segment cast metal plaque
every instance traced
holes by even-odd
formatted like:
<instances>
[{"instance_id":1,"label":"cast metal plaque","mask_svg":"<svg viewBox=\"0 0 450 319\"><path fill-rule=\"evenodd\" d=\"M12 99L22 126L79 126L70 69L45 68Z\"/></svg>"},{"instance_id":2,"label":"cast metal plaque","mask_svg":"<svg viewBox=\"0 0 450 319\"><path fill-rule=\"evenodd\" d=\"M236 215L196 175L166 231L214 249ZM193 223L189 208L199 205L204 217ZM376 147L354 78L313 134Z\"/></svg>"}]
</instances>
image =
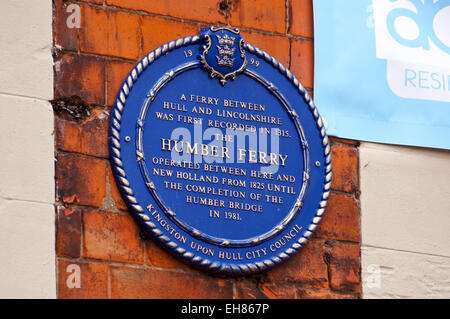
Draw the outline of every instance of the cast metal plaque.
<instances>
[{"instance_id":1,"label":"cast metal plaque","mask_svg":"<svg viewBox=\"0 0 450 319\"><path fill-rule=\"evenodd\" d=\"M331 188L331 162L330 147L322 120L312 100L302 85L291 72L272 56L244 41L237 29L209 27L204 29L197 35L174 40L150 52L133 68L120 89L111 114L110 137L110 152L113 172L120 191L132 214L141 227L174 254L196 266L214 272L242 274L262 271L286 260L305 245L323 216Z\"/></svg>"}]
</instances>

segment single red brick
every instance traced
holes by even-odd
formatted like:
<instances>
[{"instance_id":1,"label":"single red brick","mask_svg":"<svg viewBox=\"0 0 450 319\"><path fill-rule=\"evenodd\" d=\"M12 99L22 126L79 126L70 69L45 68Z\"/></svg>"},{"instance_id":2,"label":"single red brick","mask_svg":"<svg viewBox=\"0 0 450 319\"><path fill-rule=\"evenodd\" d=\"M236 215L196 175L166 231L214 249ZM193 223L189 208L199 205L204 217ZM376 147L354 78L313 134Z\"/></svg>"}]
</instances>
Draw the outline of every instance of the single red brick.
<instances>
[{"instance_id":1,"label":"single red brick","mask_svg":"<svg viewBox=\"0 0 450 319\"><path fill-rule=\"evenodd\" d=\"M80 209L76 208L68 208L61 206L56 206L56 252L58 256L72 257L76 258L80 257L81 243L81 213Z\"/></svg>"},{"instance_id":2,"label":"single red brick","mask_svg":"<svg viewBox=\"0 0 450 319\"><path fill-rule=\"evenodd\" d=\"M65 54L55 61L55 98L64 97L69 97L73 95L80 96L85 102L90 103L103 105L105 101L105 75L104 77L105 69L104 60L99 58L81 55Z\"/></svg>"},{"instance_id":3,"label":"single red brick","mask_svg":"<svg viewBox=\"0 0 450 319\"><path fill-rule=\"evenodd\" d=\"M84 154L100 157L109 157L108 142L109 115L106 111L99 109L95 109L91 111L91 116L87 119L80 123L81 129L81 152Z\"/></svg>"},{"instance_id":4,"label":"single red brick","mask_svg":"<svg viewBox=\"0 0 450 319\"><path fill-rule=\"evenodd\" d=\"M354 197L342 194L339 194L332 192L328 202L327 209L316 233L316 237L338 240L357 242L360 242L359 219L359 212L356 200Z\"/></svg>"},{"instance_id":5,"label":"single red brick","mask_svg":"<svg viewBox=\"0 0 450 319\"><path fill-rule=\"evenodd\" d=\"M71 154L59 154L57 158L56 167L56 185L57 199L67 203L100 207L106 195L106 168L107 170L106 160Z\"/></svg>"},{"instance_id":6,"label":"single red brick","mask_svg":"<svg viewBox=\"0 0 450 319\"><path fill-rule=\"evenodd\" d=\"M86 119L80 122L71 121L60 118L57 118L57 134L56 141L58 149L66 151L76 152L88 155L107 158L109 156L108 145L107 146L108 136L109 116L106 111L98 109L93 109L90 116Z\"/></svg>"},{"instance_id":7,"label":"single red brick","mask_svg":"<svg viewBox=\"0 0 450 319\"><path fill-rule=\"evenodd\" d=\"M244 281L236 283L236 298L239 299L294 299L295 297L295 288L291 287L278 286L272 285L263 285L260 287L253 282Z\"/></svg>"},{"instance_id":8,"label":"single red brick","mask_svg":"<svg viewBox=\"0 0 450 319\"><path fill-rule=\"evenodd\" d=\"M116 298L133 299L137 298L156 299L214 299L225 298L230 299L233 295L233 285L229 280L212 277L206 275L196 276L180 272L166 271L147 269L142 269L127 267L111 267L111 297Z\"/></svg>"},{"instance_id":9,"label":"single red brick","mask_svg":"<svg viewBox=\"0 0 450 319\"><path fill-rule=\"evenodd\" d=\"M106 64L106 80L107 90L106 103L108 106L112 106L119 91L126 77L131 70L134 66L134 64L126 62L118 61L108 61Z\"/></svg>"},{"instance_id":10,"label":"single red brick","mask_svg":"<svg viewBox=\"0 0 450 319\"><path fill-rule=\"evenodd\" d=\"M235 1L231 2L231 8L229 22L232 26L245 27L279 33L285 33L286 29L286 13L285 0L249 0L245 1Z\"/></svg>"},{"instance_id":11,"label":"single red brick","mask_svg":"<svg viewBox=\"0 0 450 319\"><path fill-rule=\"evenodd\" d=\"M139 229L132 217L127 214L121 213L114 213L102 211L91 210L84 212L83 219L84 232L83 235L83 256L87 258L91 258L107 260L143 264L143 245L139 235Z\"/></svg>"},{"instance_id":12,"label":"single red brick","mask_svg":"<svg viewBox=\"0 0 450 319\"><path fill-rule=\"evenodd\" d=\"M308 40L300 40L292 39L291 46L291 65L290 69L299 80L304 87L311 88L313 87L314 73L314 49L313 42Z\"/></svg>"},{"instance_id":13,"label":"single red brick","mask_svg":"<svg viewBox=\"0 0 450 319\"><path fill-rule=\"evenodd\" d=\"M126 210L128 209L120 193L118 188L114 177L110 166L108 170L111 195L112 198L116 207L120 210Z\"/></svg>"},{"instance_id":14,"label":"single red brick","mask_svg":"<svg viewBox=\"0 0 450 319\"><path fill-rule=\"evenodd\" d=\"M167 19L159 17L147 16L143 16L141 25L142 35L142 53L147 54L158 47L170 41L191 35L195 35L199 32L197 25Z\"/></svg>"},{"instance_id":15,"label":"single red brick","mask_svg":"<svg viewBox=\"0 0 450 319\"><path fill-rule=\"evenodd\" d=\"M333 290L354 293L361 293L361 278L360 273L361 269L360 256L360 246L355 244L341 243L337 242L332 244L330 263L330 285Z\"/></svg>"},{"instance_id":16,"label":"single red brick","mask_svg":"<svg viewBox=\"0 0 450 319\"><path fill-rule=\"evenodd\" d=\"M281 62L284 66L288 67L290 60L290 46L289 39L285 37L265 34L253 32L240 31L245 41L267 52Z\"/></svg>"},{"instance_id":17,"label":"single red brick","mask_svg":"<svg viewBox=\"0 0 450 319\"><path fill-rule=\"evenodd\" d=\"M221 10L220 1L216 0L196 0L182 1L176 0L154 1L130 0L107 0L105 4L129 9L138 10L185 19L211 23L226 23L225 12L227 10Z\"/></svg>"},{"instance_id":18,"label":"single red brick","mask_svg":"<svg viewBox=\"0 0 450 319\"><path fill-rule=\"evenodd\" d=\"M58 150L81 153L81 143L80 130L79 123L75 121L71 121L64 119L60 117L55 117L56 135L56 146Z\"/></svg>"},{"instance_id":19,"label":"single red brick","mask_svg":"<svg viewBox=\"0 0 450 319\"><path fill-rule=\"evenodd\" d=\"M359 180L358 167L358 152L357 148L340 145L332 145L331 147L332 157L331 155L333 171L332 184L332 189L350 193L358 190L359 185L358 178Z\"/></svg>"},{"instance_id":20,"label":"single red brick","mask_svg":"<svg viewBox=\"0 0 450 319\"><path fill-rule=\"evenodd\" d=\"M84 52L112 56L135 60L139 59L139 45L140 41L139 34L139 15L126 12L104 9L104 7L93 7L85 5L81 8L82 14L82 26L80 30L80 50Z\"/></svg>"},{"instance_id":21,"label":"single red brick","mask_svg":"<svg viewBox=\"0 0 450 319\"><path fill-rule=\"evenodd\" d=\"M322 290L308 289L299 288L297 291L297 295L299 299L356 299L360 297L358 295L350 294L343 294L326 290Z\"/></svg>"},{"instance_id":22,"label":"single red brick","mask_svg":"<svg viewBox=\"0 0 450 319\"><path fill-rule=\"evenodd\" d=\"M105 264L90 262L82 262L62 259L58 258L58 298L65 299L104 299L108 298L108 266ZM80 288L74 287L75 280L74 278L77 267L79 267L80 283Z\"/></svg>"},{"instance_id":23,"label":"single red brick","mask_svg":"<svg viewBox=\"0 0 450 319\"><path fill-rule=\"evenodd\" d=\"M312 0L291 0L290 3L290 27L289 32L295 35L311 38L314 36L313 11Z\"/></svg>"},{"instance_id":24,"label":"single red brick","mask_svg":"<svg viewBox=\"0 0 450 319\"><path fill-rule=\"evenodd\" d=\"M328 288L328 273L327 266L324 260L325 252L325 247L323 242L318 240L311 240L298 253L282 264L277 266L266 273L268 280L273 283L292 282L302 283L303 286L317 288Z\"/></svg>"},{"instance_id":25,"label":"single red brick","mask_svg":"<svg viewBox=\"0 0 450 319\"><path fill-rule=\"evenodd\" d=\"M72 25L67 21L72 22L74 12L70 10L68 11L68 7L71 3L61 0L53 0L54 8L54 21L53 30L55 46L61 49L76 51L78 50L78 28L74 27L68 27Z\"/></svg>"},{"instance_id":26,"label":"single red brick","mask_svg":"<svg viewBox=\"0 0 450 319\"><path fill-rule=\"evenodd\" d=\"M152 240L145 240L146 258L146 264L153 267L173 269L181 269L187 271L195 271L194 269L176 258L162 248L156 243Z\"/></svg>"}]
</instances>

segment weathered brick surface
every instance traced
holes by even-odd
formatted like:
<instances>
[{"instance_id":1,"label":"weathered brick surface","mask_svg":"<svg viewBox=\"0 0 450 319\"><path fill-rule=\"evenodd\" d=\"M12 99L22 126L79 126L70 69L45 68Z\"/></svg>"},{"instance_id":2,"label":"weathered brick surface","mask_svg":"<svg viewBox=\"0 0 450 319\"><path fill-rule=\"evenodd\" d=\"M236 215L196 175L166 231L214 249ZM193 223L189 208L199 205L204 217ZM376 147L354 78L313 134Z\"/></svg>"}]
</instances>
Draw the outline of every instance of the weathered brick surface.
<instances>
[{"instance_id":1,"label":"weathered brick surface","mask_svg":"<svg viewBox=\"0 0 450 319\"><path fill-rule=\"evenodd\" d=\"M212 276L193 268L174 257L150 239L142 239L137 225L129 214L115 182L108 159L108 136L109 114L118 90L137 60L160 45L181 37L197 34L200 29L212 24L239 26L246 41L268 52L292 71L312 96L314 61L312 0L252 0L246 1L198 0L186 1L94 0L72 1L54 0L55 81L54 86L55 98L66 99L74 95L81 97L73 103L83 103L90 114L77 118L59 110L55 119L56 177L56 248L58 268L58 297L63 298L318 298L359 298L361 293L360 270L360 253L358 159L358 141L332 138L333 183L327 211L316 233L301 251L283 264L261 274L237 278ZM81 288L68 289L66 268L71 263L80 265L82 283ZM69 29L66 24L68 15L67 5L71 3L79 4L81 11L81 29Z\"/></svg>"},{"instance_id":2,"label":"weathered brick surface","mask_svg":"<svg viewBox=\"0 0 450 319\"><path fill-rule=\"evenodd\" d=\"M285 0L248 0L246 1L232 1L229 22L232 26L250 28L269 31L279 33L285 33L286 29L286 15Z\"/></svg>"},{"instance_id":3,"label":"weathered brick surface","mask_svg":"<svg viewBox=\"0 0 450 319\"><path fill-rule=\"evenodd\" d=\"M112 106L118 93L120 88L127 76L134 66L134 64L132 63L120 61L113 61L115 60L106 62L106 91L107 89L106 104Z\"/></svg>"},{"instance_id":4,"label":"weathered brick surface","mask_svg":"<svg viewBox=\"0 0 450 319\"><path fill-rule=\"evenodd\" d=\"M338 291L354 293L361 293L361 278L360 271L361 273L360 254L360 245L336 242L332 244L330 264L330 282L331 288Z\"/></svg>"},{"instance_id":5,"label":"weathered brick surface","mask_svg":"<svg viewBox=\"0 0 450 319\"><path fill-rule=\"evenodd\" d=\"M89 118L80 123L80 130L81 151L83 154L90 155L98 157L109 157L108 144L103 142L108 139L109 115L107 111L100 109L93 109Z\"/></svg>"},{"instance_id":6,"label":"weathered brick surface","mask_svg":"<svg viewBox=\"0 0 450 319\"><path fill-rule=\"evenodd\" d=\"M236 298L239 299L296 299L296 289L291 286L286 286L266 285L262 284L258 285L256 283L248 281L236 282Z\"/></svg>"},{"instance_id":7,"label":"weathered brick surface","mask_svg":"<svg viewBox=\"0 0 450 319\"><path fill-rule=\"evenodd\" d=\"M314 53L313 42L308 40L303 40L291 39L291 65L290 69L299 80L305 88L313 88L314 72Z\"/></svg>"},{"instance_id":8,"label":"weathered brick surface","mask_svg":"<svg viewBox=\"0 0 450 319\"><path fill-rule=\"evenodd\" d=\"M333 136L331 136L329 137L331 144L338 144L338 143L351 145L353 146L357 146L359 145L359 141L347 139L335 137Z\"/></svg>"},{"instance_id":9,"label":"weathered brick surface","mask_svg":"<svg viewBox=\"0 0 450 319\"><path fill-rule=\"evenodd\" d=\"M198 26L194 24L180 22L159 17L145 16L142 19L142 53L147 54L161 45L173 40L187 36L198 34L199 30Z\"/></svg>"},{"instance_id":10,"label":"weathered brick surface","mask_svg":"<svg viewBox=\"0 0 450 319\"><path fill-rule=\"evenodd\" d=\"M108 298L108 265L94 262L81 262L73 260L61 259L58 260L58 297L64 299L104 299ZM73 270L68 269L68 265L78 265L80 269L81 284L80 288L69 288L71 287L70 283L73 282L70 276L74 274Z\"/></svg>"},{"instance_id":11,"label":"weathered brick surface","mask_svg":"<svg viewBox=\"0 0 450 319\"><path fill-rule=\"evenodd\" d=\"M214 277L202 276L195 276L188 274L177 272L143 269L139 269L128 267L111 267L111 298L155 298L162 299L187 298L191 299L206 298L210 299L225 298L232 298L233 294L233 286L230 280L224 279L218 279Z\"/></svg>"},{"instance_id":12,"label":"weathered brick surface","mask_svg":"<svg viewBox=\"0 0 450 319\"><path fill-rule=\"evenodd\" d=\"M78 208L66 208L62 206L56 206L56 252L58 256L72 257L76 258L80 257L81 245L81 235L82 223L81 210Z\"/></svg>"},{"instance_id":13,"label":"weathered brick surface","mask_svg":"<svg viewBox=\"0 0 450 319\"><path fill-rule=\"evenodd\" d=\"M332 145L331 149L332 153L333 176L332 185L332 189L350 193L356 191L359 187L358 160L358 152L356 148L342 145Z\"/></svg>"},{"instance_id":14,"label":"weathered brick surface","mask_svg":"<svg viewBox=\"0 0 450 319\"><path fill-rule=\"evenodd\" d=\"M296 297L296 293L295 288L291 286L289 287L284 286L268 285L264 285L261 287L261 291L265 294L264 295L271 299L295 299Z\"/></svg>"},{"instance_id":15,"label":"weathered brick surface","mask_svg":"<svg viewBox=\"0 0 450 319\"><path fill-rule=\"evenodd\" d=\"M293 282L298 283L305 287L329 288L327 265L324 260L325 252L325 246L323 241L317 240L311 240L302 250L282 264L272 269L267 272L267 277L270 282L279 283Z\"/></svg>"},{"instance_id":16,"label":"weathered brick surface","mask_svg":"<svg viewBox=\"0 0 450 319\"><path fill-rule=\"evenodd\" d=\"M108 137L109 113L101 109L94 109L90 111L90 116L82 121L78 122L64 119L59 117L56 120L57 137L56 144L57 148L64 151L75 152L88 155L107 158L109 155L108 146L105 142Z\"/></svg>"},{"instance_id":17,"label":"weathered brick surface","mask_svg":"<svg viewBox=\"0 0 450 319\"><path fill-rule=\"evenodd\" d=\"M339 240L356 242L360 242L359 223L359 211L356 199L352 196L338 193L332 193L329 199L327 209L325 214L316 233L316 236L322 238Z\"/></svg>"},{"instance_id":18,"label":"weathered brick surface","mask_svg":"<svg viewBox=\"0 0 450 319\"><path fill-rule=\"evenodd\" d=\"M115 207L120 210L127 210L127 207L120 193L118 188L114 177L112 171L111 166L109 165L108 169L109 179L108 177L110 188L110 192L112 199L114 202Z\"/></svg>"},{"instance_id":19,"label":"weathered brick surface","mask_svg":"<svg viewBox=\"0 0 450 319\"><path fill-rule=\"evenodd\" d=\"M55 98L64 97L69 97L73 95L79 96L88 103L97 104L104 104L105 78L105 68L104 61L101 59L96 57L72 54L65 54L55 59L55 91L54 89Z\"/></svg>"},{"instance_id":20,"label":"weathered brick surface","mask_svg":"<svg viewBox=\"0 0 450 319\"><path fill-rule=\"evenodd\" d=\"M334 292L328 290L324 290L306 289L301 288L297 290L297 297L300 299L355 299L360 297L356 294L345 294Z\"/></svg>"},{"instance_id":21,"label":"weathered brick surface","mask_svg":"<svg viewBox=\"0 0 450 319\"><path fill-rule=\"evenodd\" d=\"M302 36L303 37L312 38L314 34L313 15L312 4L313 0L290 0L290 27L289 31L294 35Z\"/></svg>"},{"instance_id":22,"label":"weathered brick surface","mask_svg":"<svg viewBox=\"0 0 450 319\"><path fill-rule=\"evenodd\" d=\"M158 244L153 240L145 240L146 264L149 266L161 268L174 269L180 269L186 271L195 271L194 269L178 259L165 250Z\"/></svg>"},{"instance_id":23,"label":"weathered brick surface","mask_svg":"<svg viewBox=\"0 0 450 319\"><path fill-rule=\"evenodd\" d=\"M143 264L143 244L139 236L139 231L137 226L132 217L127 214L119 213L113 213L105 211L89 210L84 213L83 218L83 256L87 258Z\"/></svg>"},{"instance_id":24,"label":"weathered brick surface","mask_svg":"<svg viewBox=\"0 0 450 319\"><path fill-rule=\"evenodd\" d=\"M132 14L125 12L110 10L105 10L98 7L82 6L81 10L82 14L82 26L80 29L80 50L84 52L119 57L134 60L139 59L139 16L136 14Z\"/></svg>"},{"instance_id":25,"label":"weathered brick surface","mask_svg":"<svg viewBox=\"0 0 450 319\"><path fill-rule=\"evenodd\" d=\"M123 8L146 11L146 12L159 14L173 17L212 23L226 23L225 10L221 9L220 2L222 1L214 0L197 0L183 1L175 0L153 1L131 0L108 0L105 2L109 5L117 6Z\"/></svg>"},{"instance_id":26,"label":"weathered brick surface","mask_svg":"<svg viewBox=\"0 0 450 319\"><path fill-rule=\"evenodd\" d=\"M264 33L254 32L240 31L245 41L267 52L281 62L284 66L288 67L290 62L290 46L289 39L285 37L265 34Z\"/></svg>"},{"instance_id":27,"label":"weathered brick surface","mask_svg":"<svg viewBox=\"0 0 450 319\"><path fill-rule=\"evenodd\" d=\"M55 123L56 131L56 146L58 150L81 153L81 145L80 126L78 122L68 120L58 117L55 118L56 124Z\"/></svg>"},{"instance_id":28,"label":"weathered brick surface","mask_svg":"<svg viewBox=\"0 0 450 319\"><path fill-rule=\"evenodd\" d=\"M53 35L55 44L58 49L62 49L74 51L78 51L78 28L69 28L67 24L67 20L71 18L72 12L67 12L68 6L72 3L61 0L54 0L55 17L54 21L53 30Z\"/></svg>"},{"instance_id":29,"label":"weathered brick surface","mask_svg":"<svg viewBox=\"0 0 450 319\"><path fill-rule=\"evenodd\" d=\"M76 204L100 207L106 195L106 160L99 159L71 154L59 154L57 158L56 167L56 176L57 200L69 204Z\"/></svg>"}]
</instances>

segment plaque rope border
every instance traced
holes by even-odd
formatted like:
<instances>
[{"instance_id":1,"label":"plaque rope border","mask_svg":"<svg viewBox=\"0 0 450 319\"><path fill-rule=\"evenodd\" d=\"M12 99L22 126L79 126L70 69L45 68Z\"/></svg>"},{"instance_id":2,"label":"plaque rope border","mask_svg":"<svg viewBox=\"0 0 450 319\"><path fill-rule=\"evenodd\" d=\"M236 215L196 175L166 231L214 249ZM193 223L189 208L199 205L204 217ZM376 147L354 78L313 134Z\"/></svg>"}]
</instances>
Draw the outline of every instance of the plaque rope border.
<instances>
[{"instance_id":1,"label":"plaque rope border","mask_svg":"<svg viewBox=\"0 0 450 319\"><path fill-rule=\"evenodd\" d=\"M196 44L202 40L197 34L171 41L150 52L135 65L126 78L118 93L111 113L110 126L110 156L116 182L121 193L126 200L129 207L133 209L140 222L145 224L156 239L182 258L194 263L203 268L213 271L219 270L225 272L237 274L246 274L266 270L288 259L305 245L316 229L321 220L326 209L331 190L332 177L331 148L323 121L313 101L307 91L294 75L280 62L266 52L248 43L244 43L245 50L263 59L288 78L306 101L320 131L325 159L325 181L321 200L311 223L304 234L288 248L281 252L277 256L258 262L235 265L213 262L200 256L187 251L169 238L152 222L142 206L137 201L123 167L121 156L120 136L122 115L127 98L134 84L145 69L157 59L173 50L184 46Z\"/></svg>"}]
</instances>

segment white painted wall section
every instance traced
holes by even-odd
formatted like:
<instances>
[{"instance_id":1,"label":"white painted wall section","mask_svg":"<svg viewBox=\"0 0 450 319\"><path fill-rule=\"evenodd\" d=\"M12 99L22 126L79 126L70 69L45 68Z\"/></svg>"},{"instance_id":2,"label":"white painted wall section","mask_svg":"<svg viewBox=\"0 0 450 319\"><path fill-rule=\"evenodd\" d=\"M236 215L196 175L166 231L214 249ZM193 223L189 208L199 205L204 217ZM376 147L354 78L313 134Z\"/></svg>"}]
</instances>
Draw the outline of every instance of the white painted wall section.
<instances>
[{"instance_id":1,"label":"white painted wall section","mask_svg":"<svg viewBox=\"0 0 450 319\"><path fill-rule=\"evenodd\" d=\"M450 151L433 149L377 144L363 142L360 147L361 216L363 297L370 298L450 298Z\"/></svg>"},{"instance_id":2,"label":"white painted wall section","mask_svg":"<svg viewBox=\"0 0 450 319\"><path fill-rule=\"evenodd\" d=\"M0 5L0 39L1 43L0 58L0 93L4 93L48 100L52 99L53 93L53 76L51 48L52 44L52 1L44 0L1 0Z\"/></svg>"},{"instance_id":3,"label":"white painted wall section","mask_svg":"<svg viewBox=\"0 0 450 319\"><path fill-rule=\"evenodd\" d=\"M52 2L47 0L1 0L0 5L0 41L2 49L0 51L0 148L2 156L0 170L0 298L56 298L54 201L54 161L53 112L49 101L53 96L53 73L51 49L52 43Z\"/></svg>"}]
</instances>

